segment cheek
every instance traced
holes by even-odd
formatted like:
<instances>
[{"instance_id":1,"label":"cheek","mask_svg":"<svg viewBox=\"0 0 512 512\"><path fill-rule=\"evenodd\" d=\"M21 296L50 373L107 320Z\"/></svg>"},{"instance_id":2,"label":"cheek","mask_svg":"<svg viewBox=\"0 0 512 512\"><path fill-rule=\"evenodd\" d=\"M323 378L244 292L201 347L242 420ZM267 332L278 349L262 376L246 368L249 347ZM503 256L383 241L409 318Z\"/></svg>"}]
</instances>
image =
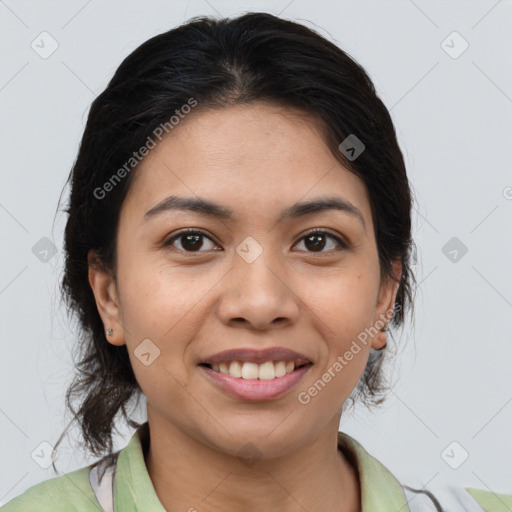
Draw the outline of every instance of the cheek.
<instances>
[{"instance_id":1,"label":"cheek","mask_svg":"<svg viewBox=\"0 0 512 512\"><path fill-rule=\"evenodd\" d=\"M326 342L324 356L321 363L322 380L336 393L343 395L355 386L365 368L371 347L370 343L371 339L368 331L372 324L377 291L375 277L369 272L360 271L351 273L340 273L336 276L331 276L323 281L320 286L312 287L309 293L309 301L308 306L313 310L317 326Z\"/></svg>"},{"instance_id":2,"label":"cheek","mask_svg":"<svg viewBox=\"0 0 512 512\"><path fill-rule=\"evenodd\" d=\"M185 370L188 356L187 347L201 325L200 319L201 313L200 303L207 291L197 283L191 286L191 281L182 273L175 272L170 268L160 268L142 264L137 266L127 264L123 267L119 266L119 291L121 296L123 325L125 329L125 339L134 373L141 388L150 401L159 396L163 389L179 402L179 393L173 393L187 384L188 375Z\"/></svg>"},{"instance_id":3,"label":"cheek","mask_svg":"<svg viewBox=\"0 0 512 512\"><path fill-rule=\"evenodd\" d=\"M309 286L306 295L308 304L315 313L331 330L335 340L342 341L354 336L369 326L374 314L377 297L378 278L371 269L367 270L357 268L350 271L345 269L324 277Z\"/></svg>"},{"instance_id":4,"label":"cheek","mask_svg":"<svg viewBox=\"0 0 512 512\"><path fill-rule=\"evenodd\" d=\"M122 307L123 323L126 327L129 338L140 339L153 338L158 342L170 337L175 332L183 328L184 324L181 320L189 314L200 301L205 292L201 285L192 283L185 273L176 272L169 268L164 268L140 262L136 265L125 265L119 273L120 292Z\"/></svg>"}]
</instances>

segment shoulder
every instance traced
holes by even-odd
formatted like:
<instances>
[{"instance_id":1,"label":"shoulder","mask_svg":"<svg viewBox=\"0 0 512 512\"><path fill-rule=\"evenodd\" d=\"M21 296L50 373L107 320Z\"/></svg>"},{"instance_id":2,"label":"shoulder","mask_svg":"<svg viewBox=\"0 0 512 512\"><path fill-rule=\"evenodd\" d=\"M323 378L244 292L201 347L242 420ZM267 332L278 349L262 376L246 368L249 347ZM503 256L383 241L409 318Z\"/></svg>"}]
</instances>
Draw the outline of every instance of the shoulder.
<instances>
[{"instance_id":1,"label":"shoulder","mask_svg":"<svg viewBox=\"0 0 512 512\"><path fill-rule=\"evenodd\" d=\"M374 457L356 440L347 434L338 432L338 445L344 452L350 462L357 468L361 485L362 498L364 510L381 511L387 511L392 509L413 512L437 512L441 511L460 512L512 512L512 494L499 494L492 491L460 486L440 481L436 481L425 484L421 482L413 482L417 485L405 485L394 476L379 460Z\"/></svg>"},{"instance_id":2,"label":"shoulder","mask_svg":"<svg viewBox=\"0 0 512 512\"><path fill-rule=\"evenodd\" d=\"M482 506L484 510L499 512L500 511L508 512L512 510L512 494L498 494L491 491L486 491L481 489L469 488L464 489Z\"/></svg>"},{"instance_id":3,"label":"shoulder","mask_svg":"<svg viewBox=\"0 0 512 512\"><path fill-rule=\"evenodd\" d=\"M25 512L30 510L32 512L45 512L49 511L56 512L73 510L78 511L101 510L89 482L89 472L92 466L89 466L40 483L28 489L24 493L10 501L0 509L1 512Z\"/></svg>"},{"instance_id":4,"label":"shoulder","mask_svg":"<svg viewBox=\"0 0 512 512\"><path fill-rule=\"evenodd\" d=\"M403 485L409 507L411 512L426 512L430 511L434 512L447 510L455 512L508 512L512 510L512 495L497 494L491 491L458 486L441 482L436 485L429 484L425 486L418 486L415 488Z\"/></svg>"}]
</instances>

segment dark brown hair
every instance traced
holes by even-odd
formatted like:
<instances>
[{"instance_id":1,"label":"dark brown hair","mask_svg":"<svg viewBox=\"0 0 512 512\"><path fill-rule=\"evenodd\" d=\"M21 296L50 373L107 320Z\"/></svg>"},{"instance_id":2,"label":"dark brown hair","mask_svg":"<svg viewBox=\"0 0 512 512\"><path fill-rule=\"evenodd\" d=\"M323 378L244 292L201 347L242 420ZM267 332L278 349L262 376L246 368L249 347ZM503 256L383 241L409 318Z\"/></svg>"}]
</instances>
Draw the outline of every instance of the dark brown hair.
<instances>
[{"instance_id":1,"label":"dark brown hair","mask_svg":"<svg viewBox=\"0 0 512 512\"><path fill-rule=\"evenodd\" d=\"M76 315L79 331L77 373L67 392L67 403L80 427L87 448L96 455L112 450L112 433L119 415L130 421L127 407L140 393L125 346L114 346L106 341L104 328L88 278L88 251L97 250L101 264L115 275L116 259L116 236L120 209L136 172L136 166L103 197L96 193L154 133L155 128L169 120L173 113L194 98L198 109L222 108L232 105L263 101L299 109L324 122L326 141L334 156L365 183L369 195L382 276L393 277L391 264L394 259L402 261L402 274L395 304L397 311L390 322L393 327L403 325L405 312L412 307L414 277L409 266L414 243L411 238L411 193L403 159L389 112L377 95L373 84L365 70L341 49L314 31L300 24L265 13L250 13L231 19L195 18L180 26L146 41L122 61L107 87L92 103L77 158L68 179L71 185L65 232L65 266L61 289L70 314ZM386 388L381 370L383 352L372 350L366 369L351 398L372 405L382 402ZM352 133L363 142L366 149L355 159L349 159L338 147Z\"/></svg>"}]
</instances>

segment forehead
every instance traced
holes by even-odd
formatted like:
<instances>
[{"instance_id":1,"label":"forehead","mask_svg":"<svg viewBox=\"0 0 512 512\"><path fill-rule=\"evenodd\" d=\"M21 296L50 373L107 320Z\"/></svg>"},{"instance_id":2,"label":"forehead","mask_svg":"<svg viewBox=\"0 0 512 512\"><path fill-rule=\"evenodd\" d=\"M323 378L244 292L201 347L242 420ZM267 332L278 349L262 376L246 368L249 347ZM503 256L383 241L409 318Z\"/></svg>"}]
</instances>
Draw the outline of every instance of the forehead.
<instances>
[{"instance_id":1,"label":"forehead","mask_svg":"<svg viewBox=\"0 0 512 512\"><path fill-rule=\"evenodd\" d=\"M370 214L367 192L362 180L345 168L333 155L324 140L321 121L303 111L264 103L251 104L196 112L184 117L140 163L123 207L141 216L158 202L171 194L189 197L197 196L211 199L227 205L232 209L250 214L253 207L269 212L275 207L281 210L283 206L320 195L337 195L355 204L367 219Z\"/></svg>"}]
</instances>

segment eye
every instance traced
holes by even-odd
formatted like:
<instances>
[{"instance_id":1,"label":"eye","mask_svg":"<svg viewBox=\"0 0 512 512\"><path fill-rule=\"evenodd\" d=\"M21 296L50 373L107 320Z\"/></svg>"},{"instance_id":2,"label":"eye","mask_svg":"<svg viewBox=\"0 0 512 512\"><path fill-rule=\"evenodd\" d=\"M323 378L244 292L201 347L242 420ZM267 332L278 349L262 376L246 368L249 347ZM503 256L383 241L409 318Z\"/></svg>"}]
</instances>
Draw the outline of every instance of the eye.
<instances>
[{"instance_id":1,"label":"eye","mask_svg":"<svg viewBox=\"0 0 512 512\"><path fill-rule=\"evenodd\" d=\"M194 229L186 229L179 232L165 242L163 246L172 246L183 252L203 252L214 249L218 247L212 239L200 230ZM329 247L325 250L329 240L334 241L334 250L348 249L348 245L340 238L324 230L316 228L303 236L299 243L304 243L307 250L314 253L328 252ZM209 240L211 247L205 247L204 239ZM177 241L181 247L176 246ZM200 250L205 249L205 251Z\"/></svg>"},{"instance_id":2,"label":"eye","mask_svg":"<svg viewBox=\"0 0 512 512\"><path fill-rule=\"evenodd\" d=\"M317 228L317 229L311 231L304 236L299 242L304 244L307 249L312 249L307 252L329 252L322 250L328 245L327 240L329 239L335 241L335 250L347 249L348 245L340 238L326 231ZM336 245L342 249L336 249Z\"/></svg>"},{"instance_id":3,"label":"eye","mask_svg":"<svg viewBox=\"0 0 512 512\"><path fill-rule=\"evenodd\" d=\"M199 250L204 247L203 239L209 240L213 246L205 250L208 250L218 246L204 233L202 231L190 229L186 229L176 234L168 240L164 242L164 246L167 246L171 245L184 252L206 252ZM182 248L175 246L175 241L178 241Z\"/></svg>"}]
</instances>

